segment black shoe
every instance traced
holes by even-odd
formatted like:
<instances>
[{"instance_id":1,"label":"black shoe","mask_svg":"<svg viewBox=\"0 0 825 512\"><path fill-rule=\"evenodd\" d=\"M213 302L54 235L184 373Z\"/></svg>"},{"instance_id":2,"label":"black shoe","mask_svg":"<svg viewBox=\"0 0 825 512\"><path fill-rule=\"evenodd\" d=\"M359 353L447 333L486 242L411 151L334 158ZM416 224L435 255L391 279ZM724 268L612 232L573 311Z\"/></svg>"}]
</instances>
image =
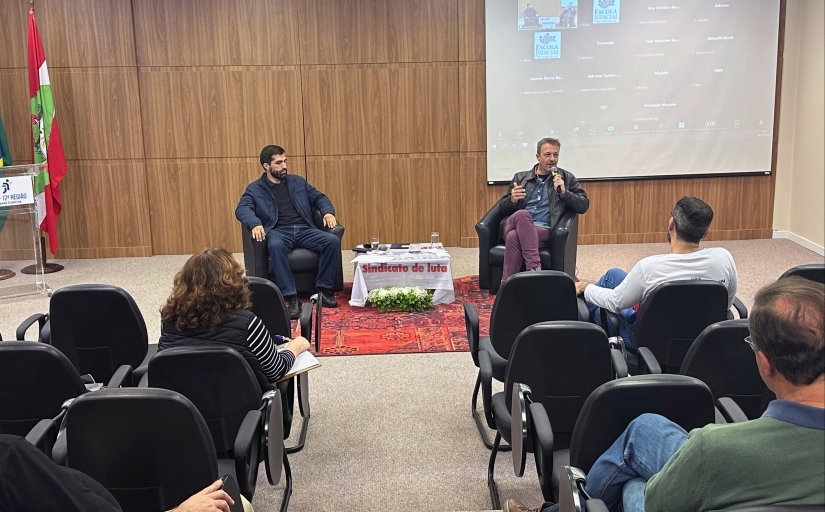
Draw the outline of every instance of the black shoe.
<instances>
[{"instance_id":1,"label":"black shoe","mask_svg":"<svg viewBox=\"0 0 825 512\"><path fill-rule=\"evenodd\" d=\"M288 305L288 313L291 320L299 319L301 307L301 303L297 296L298 295L292 295L287 299Z\"/></svg>"},{"instance_id":2,"label":"black shoe","mask_svg":"<svg viewBox=\"0 0 825 512\"><path fill-rule=\"evenodd\" d=\"M321 298L321 303L323 307L332 308L338 307L338 303L335 299L332 291L328 289L320 289L316 292L319 293Z\"/></svg>"}]
</instances>

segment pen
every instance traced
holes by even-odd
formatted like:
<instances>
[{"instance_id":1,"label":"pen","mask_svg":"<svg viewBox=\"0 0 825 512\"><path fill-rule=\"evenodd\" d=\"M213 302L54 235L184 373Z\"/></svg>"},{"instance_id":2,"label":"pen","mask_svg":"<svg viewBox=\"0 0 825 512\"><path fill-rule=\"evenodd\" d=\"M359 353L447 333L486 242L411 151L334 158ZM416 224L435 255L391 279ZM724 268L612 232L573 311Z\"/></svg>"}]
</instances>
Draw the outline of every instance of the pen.
<instances>
[{"instance_id":1,"label":"pen","mask_svg":"<svg viewBox=\"0 0 825 512\"><path fill-rule=\"evenodd\" d=\"M274 338L287 343L292 341L292 339L281 335L276 335L278 334L272 336Z\"/></svg>"}]
</instances>

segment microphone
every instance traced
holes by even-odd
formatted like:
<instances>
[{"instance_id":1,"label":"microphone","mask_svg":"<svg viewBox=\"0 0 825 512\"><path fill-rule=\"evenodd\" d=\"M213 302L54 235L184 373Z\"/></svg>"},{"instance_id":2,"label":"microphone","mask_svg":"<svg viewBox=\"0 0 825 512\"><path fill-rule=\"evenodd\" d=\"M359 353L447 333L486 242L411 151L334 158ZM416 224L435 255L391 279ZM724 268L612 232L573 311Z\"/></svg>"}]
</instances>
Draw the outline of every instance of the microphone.
<instances>
[{"instance_id":1,"label":"microphone","mask_svg":"<svg viewBox=\"0 0 825 512\"><path fill-rule=\"evenodd\" d=\"M557 171L557 167L553 166L550 170L551 174L551 177L554 178L559 175ZM555 188L558 194L561 194L561 186L559 186Z\"/></svg>"}]
</instances>

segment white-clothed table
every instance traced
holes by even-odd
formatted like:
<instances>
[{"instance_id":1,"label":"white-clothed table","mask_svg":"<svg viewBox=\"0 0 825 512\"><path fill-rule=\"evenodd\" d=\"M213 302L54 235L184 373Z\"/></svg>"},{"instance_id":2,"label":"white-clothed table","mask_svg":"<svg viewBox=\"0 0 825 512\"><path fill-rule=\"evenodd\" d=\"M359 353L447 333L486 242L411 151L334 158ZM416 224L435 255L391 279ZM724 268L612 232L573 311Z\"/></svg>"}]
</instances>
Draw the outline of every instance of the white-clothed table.
<instances>
[{"instance_id":1,"label":"white-clothed table","mask_svg":"<svg viewBox=\"0 0 825 512\"><path fill-rule=\"evenodd\" d=\"M447 304L455 301L454 291L449 253L442 250L429 250L418 253L383 253L379 254L369 253L359 255L351 262L355 264L355 270L350 305L361 307L365 306L369 290L383 288L387 286L417 286L433 290L433 304Z\"/></svg>"}]
</instances>

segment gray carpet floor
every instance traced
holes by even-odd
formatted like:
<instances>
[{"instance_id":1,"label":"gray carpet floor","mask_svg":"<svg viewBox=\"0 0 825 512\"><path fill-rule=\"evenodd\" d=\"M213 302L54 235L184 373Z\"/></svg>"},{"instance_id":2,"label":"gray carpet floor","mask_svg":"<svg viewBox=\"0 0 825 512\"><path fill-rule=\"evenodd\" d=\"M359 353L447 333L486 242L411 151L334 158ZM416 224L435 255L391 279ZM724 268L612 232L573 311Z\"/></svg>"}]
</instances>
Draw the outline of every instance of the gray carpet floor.
<instances>
[{"instance_id":1,"label":"gray carpet floor","mask_svg":"<svg viewBox=\"0 0 825 512\"><path fill-rule=\"evenodd\" d=\"M473 511L490 509L485 475L490 452L482 446L469 413L471 392L477 374L468 353L324 357L322 367L310 373L312 418L305 450L290 456L295 483L290 510ZM146 320L150 342L156 342L159 330L159 309L170 292L173 277L188 256L158 256L147 258L84 260L56 260L67 268L46 278L53 289L77 283L106 283L121 286L133 295ZM755 292L790 267L807 263L823 263L824 258L786 239L707 243L729 248L737 265L740 279L738 296L750 308ZM639 258L668 251L664 244L579 246L578 276L593 281L610 267L629 269ZM529 457L525 477L515 478L509 452L497 457L496 476L502 500L516 497L532 507L541 502L533 461ZM0 331L5 339L13 339L16 326L32 313L48 311L48 298L42 295L0 300ZM253 505L258 512L278 511L283 485L269 487L262 467ZM477 274L477 250L452 248L453 276L457 277ZM351 252L343 251L345 280L352 280ZM17 262L1 262L0 267L16 269ZM31 328L26 339L37 337ZM301 425L294 425L293 437Z\"/></svg>"}]
</instances>

